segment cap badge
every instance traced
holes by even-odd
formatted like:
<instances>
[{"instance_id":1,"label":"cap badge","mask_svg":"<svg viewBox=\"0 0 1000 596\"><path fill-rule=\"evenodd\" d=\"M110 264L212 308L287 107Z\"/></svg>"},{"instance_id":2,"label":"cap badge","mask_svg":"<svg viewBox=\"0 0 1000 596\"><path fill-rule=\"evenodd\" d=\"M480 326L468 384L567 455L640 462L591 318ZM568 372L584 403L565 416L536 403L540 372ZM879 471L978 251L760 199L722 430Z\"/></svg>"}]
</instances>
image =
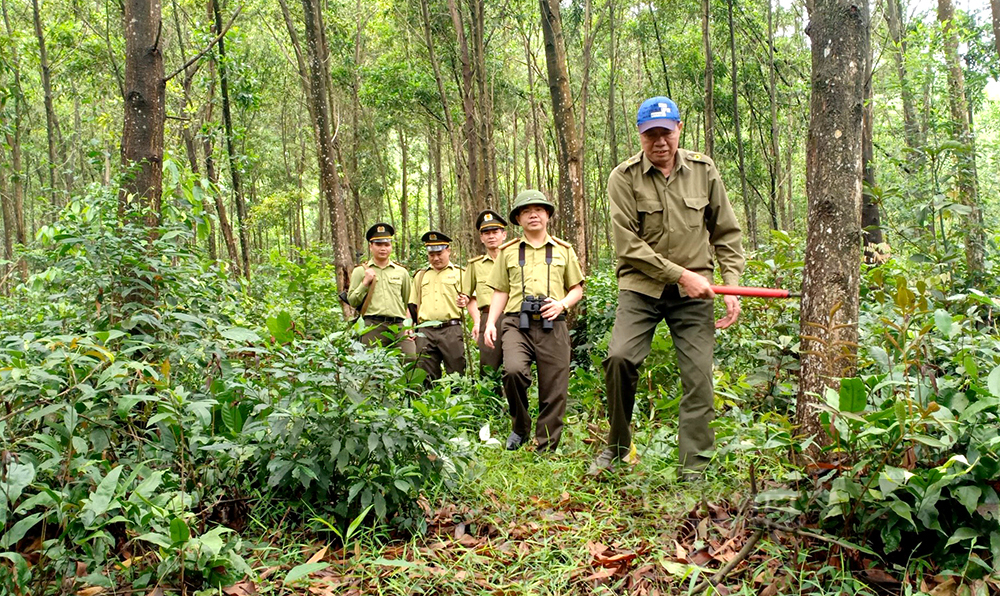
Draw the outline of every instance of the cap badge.
<instances>
[{"instance_id":1,"label":"cap badge","mask_svg":"<svg viewBox=\"0 0 1000 596\"><path fill-rule=\"evenodd\" d=\"M492 214L491 214L488 213L484 215L484 221L492 221L493 219Z\"/></svg>"},{"instance_id":2,"label":"cap badge","mask_svg":"<svg viewBox=\"0 0 1000 596\"><path fill-rule=\"evenodd\" d=\"M435 234L431 234L429 238L431 239L429 240L437 240L437 235Z\"/></svg>"},{"instance_id":3,"label":"cap badge","mask_svg":"<svg viewBox=\"0 0 1000 596\"><path fill-rule=\"evenodd\" d=\"M378 226L376 231L381 233L385 232L385 227L383 226Z\"/></svg>"}]
</instances>

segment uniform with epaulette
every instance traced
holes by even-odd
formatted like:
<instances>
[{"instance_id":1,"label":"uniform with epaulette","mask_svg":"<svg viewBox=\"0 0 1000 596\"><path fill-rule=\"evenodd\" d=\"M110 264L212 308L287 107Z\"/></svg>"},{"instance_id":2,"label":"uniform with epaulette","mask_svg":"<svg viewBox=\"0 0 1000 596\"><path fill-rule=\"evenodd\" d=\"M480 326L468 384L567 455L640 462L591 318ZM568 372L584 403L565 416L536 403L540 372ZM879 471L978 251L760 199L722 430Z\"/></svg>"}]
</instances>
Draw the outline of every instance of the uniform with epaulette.
<instances>
[{"instance_id":1,"label":"uniform with epaulette","mask_svg":"<svg viewBox=\"0 0 1000 596\"><path fill-rule=\"evenodd\" d=\"M414 277L409 299L419 328L416 340L417 367L426 371L428 383L441 377L442 363L447 374L455 372L464 373L466 365L463 334L461 325L462 307L458 306L458 298L462 291L464 269L449 262L451 238L441 232L429 231L422 236L431 265L417 272ZM434 263L444 263L439 269Z\"/></svg>"},{"instance_id":2,"label":"uniform with epaulette","mask_svg":"<svg viewBox=\"0 0 1000 596\"><path fill-rule=\"evenodd\" d=\"M714 161L704 154L676 147L682 125L676 103L662 96L645 100L638 110L637 123L644 149L617 166L609 175L608 186L611 219L618 261L619 303L607 358L604 362L610 427L608 446L591 468L592 475L611 467L628 453L631 442L630 425L640 366L649 353L656 326L662 319L668 324L676 350L683 391L679 416L679 462L688 471L700 471L708 461L703 454L714 446L714 435L709 425L714 418L712 368L715 330L713 301L689 298L678 283L686 269L712 283L716 262L725 285L737 285L745 264L741 243L741 231Z\"/></svg>"},{"instance_id":3,"label":"uniform with epaulette","mask_svg":"<svg viewBox=\"0 0 1000 596\"><path fill-rule=\"evenodd\" d=\"M574 248L565 241L551 236L546 232L540 242L532 244L524 237L515 238L502 246L488 284L494 291L508 295L502 316L491 311L489 320L494 320L497 334L502 337L503 355L503 386L512 419L512 434L507 443L507 449L516 449L530 436L532 420L529 413L528 392L531 382L531 363L535 361L538 377L539 414L534 435L539 450L554 450L559 443L567 401L571 345L564 312L568 306L563 301L577 287L582 286L574 295L574 304L582 295L583 272ZM531 205L542 205L551 217L556 207L538 190L528 190L519 194L510 214L510 222L525 226L519 219L520 211ZM560 314L553 320L546 320L539 311L549 299L563 305Z\"/></svg>"},{"instance_id":4,"label":"uniform with epaulette","mask_svg":"<svg viewBox=\"0 0 1000 596\"><path fill-rule=\"evenodd\" d=\"M468 261L464 288L465 292L475 304L470 304L470 313L479 324L475 339L479 348L481 373L487 374L486 367L490 367L499 373L502 362L502 340L491 347L487 346L483 340L486 319L493 295L493 289L489 287L488 281L495 263L495 257L490 257L489 250L486 254L475 257ZM506 229L507 223L497 212L488 209L481 212L477 217L475 224L484 242L501 242L503 235L492 238L486 234L497 230L502 231ZM498 246L494 245L494 251Z\"/></svg>"},{"instance_id":5,"label":"uniform with epaulette","mask_svg":"<svg viewBox=\"0 0 1000 596\"><path fill-rule=\"evenodd\" d=\"M404 325L408 316L406 305L411 291L411 278L405 268L390 260L387 253L384 265L379 265L374 256L366 262L359 265L352 271L347 295L349 304L358 310L368 331L362 335L361 341L366 345L398 345L407 356L415 353L414 342L404 333ZM388 223L375 223L365 234L373 252L381 247L390 247L394 229ZM365 286L364 281L367 269L374 270L374 280Z\"/></svg>"}]
</instances>

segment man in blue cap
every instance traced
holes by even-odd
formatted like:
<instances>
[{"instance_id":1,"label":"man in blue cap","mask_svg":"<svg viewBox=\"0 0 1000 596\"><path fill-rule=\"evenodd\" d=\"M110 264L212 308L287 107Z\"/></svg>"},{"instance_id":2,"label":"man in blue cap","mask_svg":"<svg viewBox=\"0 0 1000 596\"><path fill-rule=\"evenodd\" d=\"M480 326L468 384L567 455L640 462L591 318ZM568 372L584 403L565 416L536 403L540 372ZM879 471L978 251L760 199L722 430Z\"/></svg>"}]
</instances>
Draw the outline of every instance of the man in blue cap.
<instances>
[{"instance_id":1,"label":"man in blue cap","mask_svg":"<svg viewBox=\"0 0 1000 596\"><path fill-rule=\"evenodd\" d=\"M714 263L718 263L724 285L737 285L745 263L741 243L741 232L717 168L711 158L699 152L677 148L683 126L677 105L671 99L660 96L645 100L638 109L637 126L642 150L614 168L608 180L608 194L618 265L619 296L616 318L604 366L610 428L608 446L590 467L589 474L596 476L613 467L628 453L631 443L631 421L640 366L649 353L657 324L665 319L673 338L683 387L679 417L679 461L686 475L698 475L708 463L705 453L714 447L714 434L709 424L714 419L712 370L715 328L723 329L735 323L741 310L737 296L725 296L726 316L714 322L713 295Z\"/></svg>"}]
</instances>

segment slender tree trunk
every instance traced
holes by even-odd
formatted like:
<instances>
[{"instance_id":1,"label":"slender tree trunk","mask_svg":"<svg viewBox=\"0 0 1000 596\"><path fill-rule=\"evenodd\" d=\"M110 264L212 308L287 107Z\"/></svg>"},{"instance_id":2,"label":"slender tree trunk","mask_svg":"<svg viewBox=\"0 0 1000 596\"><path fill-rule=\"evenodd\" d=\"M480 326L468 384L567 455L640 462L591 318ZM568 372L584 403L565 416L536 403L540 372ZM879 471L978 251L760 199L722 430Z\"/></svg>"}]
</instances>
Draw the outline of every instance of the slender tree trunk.
<instances>
[{"instance_id":1,"label":"slender tree trunk","mask_svg":"<svg viewBox=\"0 0 1000 596\"><path fill-rule=\"evenodd\" d=\"M714 156L714 62L712 50L710 33L711 29L710 12L711 0L702 0L702 33L706 64L705 69L705 106L704 110L705 126L705 135L704 152L711 157Z\"/></svg>"},{"instance_id":2,"label":"slender tree trunk","mask_svg":"<svg viewBox=\"0 0 1000 596\"><path fill-rule=\"evenodd\" d=\"M480 154L476 122L474 87L474 73L469 54L469 50L462 19L456 4L456 0L446 0L455 32L458 45L458 55L461 71L462 104L465 118L462 129L467 151L466 155L468 178L471 192L470 199L471 212L477 213L485 207L484 194L482 185L483 181L480 175Z\"/></svg>"},{"instance_id":3,"label":"slender tree trunk","mask_svg":"<svg viewBox=\"0 0 1000 596\"><path fill-rule=\"evenodd\" d=\"M613 167L620 163L618 157L618 147L615 106L616 76L618 65L616 25L617 21L617 12L614 0L608 0L609 20L609 53L608 96L608 125L611 166Z\"/></svg>"},{"instance_id":4,"label":"slender tree trunk","mask_svg":"<svg viewBox=\"0 0 1000 596\"><path fill-rule=\"evenodd\" d=\"M163 56L160 45L162 25L160 0L124 0L125 39L126 43L124 123L121 146L122 166L130 174L124 178L119 197L119 213L144 210L144 221L151 230L158 225L161 207L165 112L165 88Z\"/></svg>"},{"instance_id":5,"label":"slender tree trunk","mask_svg":"<svg viewBox=\"0 0 1000 596\"><path fill-rule=\"evenodd\" d=\"M769 194L771 222L772 229L779 230L778 213L780 165L779 140L777 106L778 100L777 96L776 69L774 54L774 33L775 29L772 0L768 0L768 44L769 84L770 128L770 196Z\"/></svg>"},{"instance_id":6,"label":"slender tree trunk","mask_svg":"<svg viewBox=\"0 0 1000 596\"><path fill-rule=\"evenodd\" d=\"M665 52L658 24L659 19L654 10L652 3L650 1L650 15L652 20L661 66L667 97L672 97L672 92L666 64Z\"/></svg>"},{"instance_id":7,"label":"slender tree trunk","mask_svg":"<svg viewBox=\"0 0 1000 596\"><path fill-rule=\"evenodd\" d=\"M246 202L242 186L241 166L235 151L235 142L231 115L224 37L217 42L219 60L217 65L219 77L222 100L223 119L226 139L226 145L239 227L239 233L241 253L243 268L242 273L245 278L249 280L251 267L250 254L250 243L247 216ZM211 0L216 35L221 35L223 28L219 0Z\"/></svg>"},{"instance_id":8,"label":"slender tree trunk","mask_svg":"<svg viewBox=\"0 0 1000 596\"><path fill-rule=\"evenodd\" d=\"M545 50L558 153L560 180L560 204L567 234L576 248L581 265L585 272L587 267L586 240L586 211L583 182L583 166L573 107L559 5L559 0L540 0Z\"/></svg>"},{"instance_id":9,"label":"slender tree trunk","mask_svg":"<svg viewBox=\"0 0 1000 596\"><path fill-rule=\"evenodd\" d=\"M958 36L954 24L954 8L951 0L938 0L938 18L941 22L946 60L948 66L949 104L951 116L952 137L964 145L965 149L957 153L956 161L957 167L956 185L960 202L969 208L965 238L966 265L971 284L976 285L984 276L984 256L985 238L981 208L978 200L975 148L965 91L964 76L958 53Z\"/></svg>"},{"instance_id":10,"label":"slender tree trunk","mask_svg":"<svg viewBox=\"0 0 1000 596\"><path fill-rule=\"evenodd\" d=\"M55 182L57 163L56 138L56 116L54 111L52 94L50 66L48 60L46 47L38 0L32 0L34 27L39 50L39 62L43 92L43 101L45 110L48 153L48 177L50 201L54 209L59 207ZM157 22L159 22L159 4L157 1Z\"/></svg>"},{"instance_id":11,"label":"slender tree trunk","mask_svg":"<svg viewBox=\"0 0 1000 596\"><path fill-rule=\"evenodd\" d=\"M9 272L13 261L13 244L15 229L13 202L8 188L6 173L0 168L0 214L2 214L3 230L3 257L8 263L0 267L0 292L7 293ZM4 155L0 150L0 156Z\"/></svg>"},{"instance_id":12,"label":"slender tree trunk","mask_svg":"<svg viewBox=\"0 0 1000 596\"><path fill-rule=\"evenodd\" d=\"M756 213L755 205L748 192L745 168L744 146L741 132L738 89L738 75L733 16L733 10L734 0L728 0L728 14L729 34L731 50L731 72L733 107L734 129L738 154L738 161L741 186L741 195L743 200L747 223L747 236L753 249L758 248Z\"/></svg>"},{"instance_id":13,"label":"slender tree trunk","mask_svg":"<svg viewBox=\"0 0 1000 596\"><path fill-rule=\"evenodd\" d=\"M24 212L24 183L26 175L22 165L22 149L23 127L25 108L21 86L19 54L18 56L16 45L12 44L10 62L13 78L13 119L8 122L0 115L0 120L11 155L10 163L13 193L12 202L14 241L21 246L26 245L26 232ZM14 34L8 13L6 0L0 0L5 27L8 37L12 39ZM27 262L21 258L18 263L22 282L27 281Z\"/></svg>"},{"instance_id":14,"label":"slender tree trunk","mask_svg":"<svg viewBox=\"0 0 1000 596\"><path fill-rule=\"evenodd\" d=\"M331 117L327 83L325 79L329 76L324 58L328 53L325 47L324 28L321 9L317 0L302 0L304 15L311 95L314 119L314 129L317 139L317 160L321 176L325 179L322 187L327 205L337 273L338 289L343 290L347 288L353 259L349 252L349 242L344 201L341 196L331 126Z\"/></svg>"},{"instance_id":15,"label":"slender tree trunk","mask_svg":"<svg viewBox=\"0 0 1000 596\"><path fill-rule=\"evenodd\" d=\"M900 93L903 111L904 129L904 137L907 147L912 150L909 154L909 161L914 164L920 163L919 151L915 151L924 144L915 111L913 95L907 76L905 64L906 42L902 26L900 0L887 0L885 16L892 43L890 52L892 56L900 88Z\"/></svg>"},{"instance_id":16,"label":"slender tree trunk","mask_svg":"<svg viewBox=\"0 0 1000 596\"><path fill-rule=\"evenodd\" d=\"M409 208L408 185L408 147L405 134L401 126L398 130L398 136L401 154L401 192L400 201L401 223L400 238L404 247L409 247Z\"/></svg>"},{"instance_id":17,"label":"slender tree trunk","mask_svg":"<svg viewBox=\"0 0 1000 596\"><path fill-rule=\"evenodd\" d=\"M991 0L990 4L991 6L992 24L994 35L995 46L998 55L1000 55L1000 0Z\"/></svg>"},{"instance_id":18,"label":"slender tree trunk","mask_svg":"<svg viewBox=\"0 0 1000 596\"><path fill-rule=\"evenodd\" d=\"M857 363L862 182L862 128L865 68L869 39L867 2L855 0L813 0L808 30L812 51L811 112L807 161L808 226L801 312L801 376L796 418L802 433L815 436L816 446L809 455L819 456L818 446L829 444L830 438L820 424L818 411L811 405L822 400L826 387L835 387L838 378L854 376Z\"/></svg>"},{"instance_id":19,"label":"slender tree trunk","mask_svg":"<svg viewBox=\"0 0 1000 596\"><path fill-rule=\"evenodd\" d=\"M863 191L861 221L864 238L864 259L867 264L879 263L880 251L878 247L883 241L879 204L875 201L871 191L876 185L875 170L873 158L873 105L872 76L873 60L871 44L869 42L867 51L864 84L864 102L862 130L862 166L864 186Z\"/></svg>"},{"instance_id":20,"label":"slender tree trunk","mask_svg":"<svg viewBox=\"0 0 1000 596\"><path fill-rule=\"evenodd\" d=\"M434 163L434 171L436 194L435 192L438 215L437 221L438 229L444 229L445 225L445 218L444 189L442 170L442 152L441 148L442 142L440 129L436 127L435 132L433 155Z\"/></svg>"}]
</instances>

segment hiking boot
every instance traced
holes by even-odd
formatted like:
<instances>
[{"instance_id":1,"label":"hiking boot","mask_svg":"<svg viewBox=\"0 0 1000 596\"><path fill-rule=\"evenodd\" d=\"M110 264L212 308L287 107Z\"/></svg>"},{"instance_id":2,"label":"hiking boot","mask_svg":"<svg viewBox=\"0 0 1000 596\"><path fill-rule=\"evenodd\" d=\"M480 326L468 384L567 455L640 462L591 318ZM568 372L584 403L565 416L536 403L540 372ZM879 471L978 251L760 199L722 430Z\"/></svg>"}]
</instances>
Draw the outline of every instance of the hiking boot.
<instances>
[{"instance_id":1,"label":"hiking boot","mask_svg":"<svg viewBox=\"0 0 1000 596\"><path fill-rule=\"evenodd\" d=\"M617 462L621 461L621 457L616 449L612 448L606 448L600 453L596 459L590 466L587 475L594 477L601 475L606 470L610 471L614 470Z\"/></svg>"},{"instance_id":2,"label":"hiking boot","mask_svg":"<svg viewBox=\"0 0 1000 596\"><path fill-rule=\"evenodd\" d=\"M513 451L519 449L524 442L525 442L525 438L515 432L511 432L506 441L505 448L509 451Z\"/></svg>"}]
</instances>

